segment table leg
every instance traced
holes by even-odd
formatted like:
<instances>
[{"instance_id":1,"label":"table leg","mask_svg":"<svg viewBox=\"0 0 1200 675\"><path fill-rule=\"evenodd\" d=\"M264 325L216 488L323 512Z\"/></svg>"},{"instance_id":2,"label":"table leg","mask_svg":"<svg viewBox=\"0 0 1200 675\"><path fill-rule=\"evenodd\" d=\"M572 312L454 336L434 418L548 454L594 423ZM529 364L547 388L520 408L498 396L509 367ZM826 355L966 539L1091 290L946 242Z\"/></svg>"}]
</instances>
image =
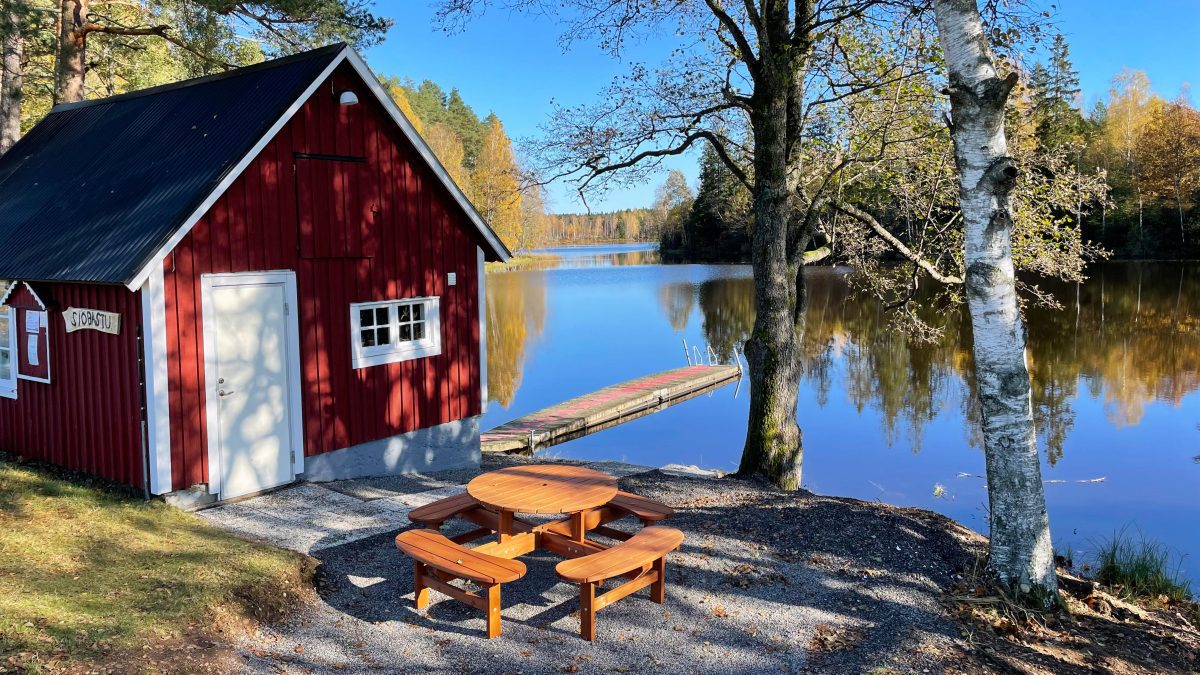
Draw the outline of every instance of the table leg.
<instances>
[{"instance_id":1,"label":"table leg","mask_svg":"<svg viewBox=\"0 0 1200 675\"><path fill-rule=\"evenodd\" d=\"M512 535L512 529L514 513L510 511L502 510L498 512L498 532L499 536L498 540L501 544L509 541Z\"/></svg>"},{"instance_id":2,"label":"table leg","mask_svg":"<svg viewBox=\"0 0 1200 675\"><path fill-rule=\"evenodd\" d=\"M585 510L571 514L571 535L573 540L579 542L584 541L586 532L585 525Z\"/></svg>"}]
</instances>

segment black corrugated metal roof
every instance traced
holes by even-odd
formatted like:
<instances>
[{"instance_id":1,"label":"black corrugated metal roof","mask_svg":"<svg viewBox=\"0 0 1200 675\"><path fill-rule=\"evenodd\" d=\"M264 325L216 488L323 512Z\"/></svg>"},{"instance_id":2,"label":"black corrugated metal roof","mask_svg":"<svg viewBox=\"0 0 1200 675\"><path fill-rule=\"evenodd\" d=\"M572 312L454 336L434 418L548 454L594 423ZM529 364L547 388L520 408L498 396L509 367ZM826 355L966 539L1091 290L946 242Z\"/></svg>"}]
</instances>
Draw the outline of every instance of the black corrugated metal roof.
<instances>
[{"instance_id":1,"label":"black corrugated metal roof","mask_svg":"<svg viewBox=\"0 0 1200 675\"><path fill-rule=\"evenodd\" d=\"M0 278L46 281L70 281L129 284L146 263L301 94L347 46L336 45L217 75L103 99L58 106L0 159Z\"/></svg>"}]
</instances>

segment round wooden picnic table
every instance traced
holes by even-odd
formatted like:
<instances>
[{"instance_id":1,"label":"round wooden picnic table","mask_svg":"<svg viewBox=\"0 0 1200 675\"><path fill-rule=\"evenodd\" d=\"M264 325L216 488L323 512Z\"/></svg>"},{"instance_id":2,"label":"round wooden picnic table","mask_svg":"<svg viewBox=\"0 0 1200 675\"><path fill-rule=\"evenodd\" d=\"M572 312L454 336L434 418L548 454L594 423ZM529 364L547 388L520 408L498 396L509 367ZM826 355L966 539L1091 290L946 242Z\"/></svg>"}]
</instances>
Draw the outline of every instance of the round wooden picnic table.
<instances>
[{"instance_id":1,"label":"round wooden picnic table","mask_svg":"<svg viewBox=\"0 0 1200 675\"><path fill-rule=\"evenodd\" d=\"M604 506L617 495L617 480L605 473L581 467L555 464L515 466L480 475L468 483L466 492L483 505L501 512L535 514L571 514Z\"/></svg>"}]
</instances>

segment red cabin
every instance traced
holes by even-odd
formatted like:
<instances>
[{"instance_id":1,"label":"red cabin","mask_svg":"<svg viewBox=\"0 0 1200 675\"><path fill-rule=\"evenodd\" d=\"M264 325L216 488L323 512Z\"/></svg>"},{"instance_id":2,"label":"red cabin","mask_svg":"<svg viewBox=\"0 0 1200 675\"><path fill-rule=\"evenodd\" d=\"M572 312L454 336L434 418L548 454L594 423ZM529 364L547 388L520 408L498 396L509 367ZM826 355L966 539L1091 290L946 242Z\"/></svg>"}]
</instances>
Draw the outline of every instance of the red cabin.
<instances>
[{"instance_id":1,"label":"red cabin","mask_svg":"<svg viewBox=\"0 0 1200 675\"><path fill-rule=\"evenodd\" d=\"M479 458L479 418L486 403L484 261L505 260L509 254L351 47L337 45L230 72L100 100L58 106L0 160L0 279L11 279L0 303L0 450L192 501L247 495L299 479L326 480L477 465Z\"/></svg>"}]
</instances>

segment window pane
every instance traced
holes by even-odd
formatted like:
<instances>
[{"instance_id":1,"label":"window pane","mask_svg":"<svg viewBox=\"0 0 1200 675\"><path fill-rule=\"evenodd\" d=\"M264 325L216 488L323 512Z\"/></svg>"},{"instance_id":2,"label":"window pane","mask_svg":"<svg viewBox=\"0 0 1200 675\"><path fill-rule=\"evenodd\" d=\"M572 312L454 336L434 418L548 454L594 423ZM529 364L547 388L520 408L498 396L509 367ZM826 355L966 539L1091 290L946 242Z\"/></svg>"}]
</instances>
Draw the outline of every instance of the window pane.
<instances>
[{"instance_id":1,"label":"window pane","mask_svg":"<svg viewBox=\"0 0 1200 675\"><path fill-rule=\"evenodd\" d=\"M377 345L374 329L368 328L361 331L361 338L362 346L367 347L371 347Z\"/></svg>"},{"instance_id":2,"label":"window pane","mask_svg":"<svg viewBox=\"0 0 1200 675\"><path fill-rule=\"evenodd\" d=\"M417 323L413 325L413 336L415 340L420 340L424 339L425 335L425 323Z\"/></svg>"},{"instance_id":3,"label":"window pane","mask_svg":"<svg viewBox=\"0 0 1200 675\"><path fill-rule=\"evenodd\" d=\"M372 310L368 309L361 309L360 312L360 325L363 327L367 327L373 325L372 317L373 315Z\"/></svg>"},{"instance_id":4,"label":"window pane","mask_svg":"<svg viewBox=\"0 0 1200 675\"><path fill-rule=\"evenodd\" d=\"M8 315L4 314L0 319L0 346L7 348L9 344L9 339L10 329Z\"/></svg>"},{"instance_id":5,"label":"window pane","mask_svg":"<svg viewBox=\"0 0 1200 675\"><path fill-rule=\"evenodd\" d=\"M375 310L375 325L386 325L388 322L388 307L382 307Z\"/></svg>"},{"instance_id":6,"label":"window pane","mask_svg":"<svg viewBox=\"0 0 1200 675\"><path fill-rule=\"evenodd\" d=\"M11 357L10 352L6 349L0 351L0 380L13 380L12 372Z\"/></svg>"},{"instance_id":7,"label":"window pane","mask_svg":"<svg viewBox=\"0 0 1200 675\"><path fill-rule=\"evenodd\" d=\"M401 341L410 341L412 338L412 326L408 324L399 326L399 335Z\"/></svg>"},{"instance_id":8,"label":"window pane","mask_svg":"<svg viewBox=\"0 0 1200 675\"><path fill-rule=\"evenodd\" d=\"M412 306L413 314L413 319L417 321L422 320L424 315L424 304L416 304Z\"/></svg>"},{"instance_id":9,"label":"window pane","mask_svg":"<svg viewBox=\"0 0 1200 675\"><path fill-rule=\"evenodd\" d=\"M385 326L376 330L378 343L379 344L383 345L390 344L391 340L390 335L390 327Z\"/></svg>"},{"instance_id":10,"label":"window pane","mask_svg":"<svg viewBox=\"0 0 1200 675\"><path fill-rule=\"evenodd\" d=\"M410 311L412 305L398 305L399 321L402 322L406 322L411 320Z\"/></svg>"}]
</instances>

